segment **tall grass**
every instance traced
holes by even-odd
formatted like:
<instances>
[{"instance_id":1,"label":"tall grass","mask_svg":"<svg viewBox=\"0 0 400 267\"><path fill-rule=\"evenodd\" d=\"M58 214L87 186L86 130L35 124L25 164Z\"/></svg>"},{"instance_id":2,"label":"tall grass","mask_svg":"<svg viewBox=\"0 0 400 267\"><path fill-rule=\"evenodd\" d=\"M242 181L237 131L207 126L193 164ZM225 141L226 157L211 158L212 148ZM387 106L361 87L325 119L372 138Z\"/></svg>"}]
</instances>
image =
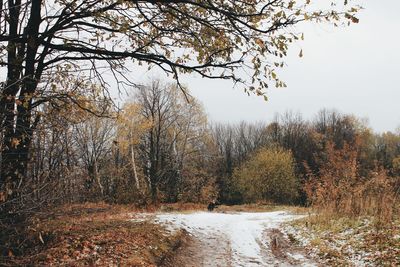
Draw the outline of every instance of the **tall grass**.
<instances>
[{"instance_id":1,"label":"tall grass","mask_svg":"<svg viewBox=\"0 0 400 267\"><path fill-rule=\"evenodd\" d=\"M399 213L399 196L395 185L399 182L399 177L390 177L385 169L378 169L369 173L366 177L361 176L359 170L359 164L357 160L358 151L356 146L350 146L346 144L340 149L335 148L332 144L328 144L326 150L325 158L321 164L321 168L318 174L309 172L308 178L305 184L305 191L310 201L311 206L326 217L341 216L355 217L364 216L371 216L378 224L390 224Z\"/></svg>"}]
</instances>

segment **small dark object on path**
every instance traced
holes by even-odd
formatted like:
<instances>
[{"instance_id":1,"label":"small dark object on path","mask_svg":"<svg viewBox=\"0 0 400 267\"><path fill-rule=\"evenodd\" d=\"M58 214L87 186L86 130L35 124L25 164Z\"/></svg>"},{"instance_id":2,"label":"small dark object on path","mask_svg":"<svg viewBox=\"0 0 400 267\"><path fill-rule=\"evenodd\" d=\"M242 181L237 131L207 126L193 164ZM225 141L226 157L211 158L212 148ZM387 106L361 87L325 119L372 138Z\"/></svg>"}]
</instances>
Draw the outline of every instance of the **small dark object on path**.
<instances>
[{"instance_id":1,"label":"small dark object on path","mask_svg":"<svg viewBox=\"0 0 400 267\"><path fill-rule=\"evenodd\" d=\"M218 205L217 204L215 201L213 201L209 203L207 209L209 209L207 210L211 212L216 208L217 208Z\"/></svg>"}]
</instances>

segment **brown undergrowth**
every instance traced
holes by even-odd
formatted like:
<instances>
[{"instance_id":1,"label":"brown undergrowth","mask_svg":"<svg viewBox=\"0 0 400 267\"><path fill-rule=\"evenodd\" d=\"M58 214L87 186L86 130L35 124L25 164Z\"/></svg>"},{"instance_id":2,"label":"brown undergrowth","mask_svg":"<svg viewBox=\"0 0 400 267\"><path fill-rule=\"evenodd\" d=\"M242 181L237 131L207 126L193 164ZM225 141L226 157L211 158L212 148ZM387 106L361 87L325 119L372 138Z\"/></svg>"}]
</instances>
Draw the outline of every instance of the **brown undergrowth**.
<instances>
[{"instance_id":1,"label":"brown undergrowth","mask_svg":"<svg viewBox=\"0 0 400 267\"><path fill-rule=\"evenodd\" d=\"M36 214L22 224L7 228L3 225L1 231L1 249L3 254L0 260L0 266L104 266L157 266L177 248L186 233L179 231L173 234L169 233L161 226L145 220L129 221L135 216L133 212L140 210L127 206L117 206L98 203L94 204L70 205L60 207L52 211L45 211Z\"/></svg>"},{"instance_id":2,"label":"brown undergrowth","mask_svg":"<svg viewBox=\"0 0 400 267\"><path fill-rule=\"evenodd\" d=\"M399 209L400 205L399 198L399 192L396 186L400 181L400 177L389 176L388 171L378 167L375 171L371 171L365 176L360 175L360 170L359 163L357 159L358 149L350 146L346 145L341 149L335 149L331 143L327 148L326 157L324 164L321 168L318 177L310 172L309 179L305 185L305 191L310 203L314 210L326 217L337 217L343 216L352 218L356 218L362 216L371 216L378 226L390 225L399 215Z\"/></svg>"},{"instance_id":3,"label":"brown undergrowth","mask_svg":"<svg viewBox=\"0 0 400 267\"><path fill-rule=\"evenodd\" d=\"M358 266L400 266L400 230L399 226L400 214L400 207L398 186L400 179L381 167L377 167L374 171L362 174L358 158L359 150L357 146L350 146L346 144L341 148L336 148L331 144L327 144L326 153L318 175L309 172L309 178L305 185L305 191L311 206L310 213L315 214L303 219L295 226L306 240L311 240L310 247L316 249L318 256L326 260L329 265Z\"/></svg>"}]
</instances>

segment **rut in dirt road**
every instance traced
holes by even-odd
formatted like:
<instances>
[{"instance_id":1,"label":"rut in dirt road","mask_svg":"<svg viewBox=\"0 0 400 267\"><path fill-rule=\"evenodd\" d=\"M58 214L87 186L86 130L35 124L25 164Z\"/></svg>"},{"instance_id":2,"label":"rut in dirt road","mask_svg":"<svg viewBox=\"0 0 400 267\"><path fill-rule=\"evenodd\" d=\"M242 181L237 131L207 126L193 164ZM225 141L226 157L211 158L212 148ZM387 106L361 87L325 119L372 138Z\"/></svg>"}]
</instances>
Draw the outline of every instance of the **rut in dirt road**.
<instances>
[{"instance_id":1,"label":"rut in dirt road","mask_svg":"<svg viewBox=\"0 0 400 267\"><path fill-rule=\"evenodd\" d=\"M198 267L203 266L230 266L234 267L241 266L249 267L260 266L318 266L314 262L304 256L304 252L299 249L292 248L279 231L280 224L286 221L292 220L299 217L282 211L276 212L242 213L221 213L199 212L188 214L157 214L155 220L168 226L171 231L182 228L189 232L191 236L190 240L186 246L178 251L175 262L175 266L184 266L182 267L194 266Z\"/></svg>"}]
</instances>

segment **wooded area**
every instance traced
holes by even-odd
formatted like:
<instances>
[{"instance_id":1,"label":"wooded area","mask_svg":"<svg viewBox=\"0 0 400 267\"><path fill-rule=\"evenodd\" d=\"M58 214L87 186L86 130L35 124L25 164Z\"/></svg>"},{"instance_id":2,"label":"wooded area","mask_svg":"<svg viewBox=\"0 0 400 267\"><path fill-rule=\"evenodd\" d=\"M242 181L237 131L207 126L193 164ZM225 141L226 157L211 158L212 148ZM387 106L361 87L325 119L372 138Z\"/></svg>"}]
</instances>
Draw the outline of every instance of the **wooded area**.
<instances>
[{"instance_id":1,"label":"wooded area","mask_svg":"<svg viewBox=\"0 0 400 267\"><path fill-rule=\"evenodd\" d=\"M304 35L293 27L300 23L329 23L336 27L358 22L356 15L361 8L350 1L329 1L328 5L313 5L310 0L298 1L276 0L254 1L163 0L135 1L90 0L86 1L0 0L0 128L1 167L0 172L0 227L8 230L41 209L67 204L90 202L105 202L111 204L131 204L142 207L164 203L207 203L214 201L225 204L262 203L297 204L348 216L372 215L384 222L390 221L397 212L400 187L400 132L374 133L362 119L332 110L321 110L312 120L304 120L300 114L289 112L279 115L271 122L227 124L210 122L201 103L190 94L190 85L184 87L183 76L190 74L204 78L230 80L242 90L268 99L266 88L287 86L277 75L283 67L291 44L304 39ZM140 81L136 70L142 67L157 68L171 79L166 81L155 79L147 83ZM112 100L112 92L130 93L120 106ZM1 247L4 255L9 248Z\"/></svg>"},{"instance_id":2,"label":"wooded area","mask_svg":"<svg viewBox=\"0 0 400 267\"><path fill-rule=\"evenodd\" d=\"M39 194L40 186L33 191L23 191L30 184L40 184L45 180L41 174L42 168L53 179L66 171L75 175L82 175L71 170L68 139L65 133L55 129L64 127L71 120L77 120L84 112L103 117L114 117L113 103L109 93L111 85L107 77L114 79L115 89L124 90L139 86L133 81L129 62L159 68L168 75L172 75L180 89L184 91L179 78L182 74L193 73L212 79L228 79L244 86L245 91L265 96L265 89L271 81L278 87L287 86L277 76L276 70L283 67L290 43L304 38L303 34L288 30L290 26L306 21L317 23L324 21L335 25L357 23L358 19L354 16L360 8L354 4L332 2L329 7L313 7L309 0L303 2L287 1L231 1L227 2L195 1L106 1L102 0L84 1L59 1L51 2L40 0L30 1L11 0L0 1L1 55L0 65L5 74L1 89L1 164L0 187L1 210L7 210L5 203L15 202ZM163 148L159 147L162 124L149 135L149 161L146 166L154 203L156 199L156 188L162 179L158 176L174 176L173 170L161 170L165 159L161 156ZM105 145L88 147L81 143L80 148L88 150L82 156L90 177L86 186L89 190L95 183L103 194L110 188L103 185L98 175L100 164L97 158ZM35 153L39 153L46 145L62 153L69 163L65 166L51 154L51 161L28 166ZM98 134L97 122L93 120L93 125L75 128L77 136ZM53 131L50 138L35 140L42 131ZM164 103L165 99L160 99L159 121L163 121ZM134 167L134 148L131 143L131 166ZM66 140L61 147L54 144L61 137ZM132 169L136 185L140 187L136 170ZM146 118L151 120L157 114L150 111ZM182 156L174 163L182 166ZM71 185L69 189L74 188L74 179L68 181ZM105 143L108 131L102 133ZM248 73L249 77L243 77L243 70ZM142 93L143 103L147 93ZM155 106L150 102L150 110ZM173 142L172 149L178 144Z\"/></svg>"},{"instance_id":3,"label":"wooded area","mask_svg":"<svg viewBox=\"0 0 400 267\"><path fill-rule=\"evenodd\" d=\"M99 117L71 106L68 113L61 116L49 106L48 114L58 114L54 116L47 116L36 130L32 138L31 158L26 174L31 178L20 185L18 197L13 200L18 207L18 212L45 204L56 204L92 201L105 201L111 203L133 203L141 205L182 202L208 203L213 200L228 204L237 204L263 201L298 205L339 203L353 197L353 190L387 204L392 203L385 198L395 198L395 193L399 191L400 159L400 133L374 133L361 119L332 110L322 110L310 121L303 119L301 114L289 112L277 116L272 123L246 123L232 124L210 123L201 104L189 94L188 88L185 96L176 85L154 81L137 89L135 95L115 114L110 117ZM384 197L367 195L382 190ZM368 185L373 188L360 190L359 186Z\"/></svg>"}]
</instances>

